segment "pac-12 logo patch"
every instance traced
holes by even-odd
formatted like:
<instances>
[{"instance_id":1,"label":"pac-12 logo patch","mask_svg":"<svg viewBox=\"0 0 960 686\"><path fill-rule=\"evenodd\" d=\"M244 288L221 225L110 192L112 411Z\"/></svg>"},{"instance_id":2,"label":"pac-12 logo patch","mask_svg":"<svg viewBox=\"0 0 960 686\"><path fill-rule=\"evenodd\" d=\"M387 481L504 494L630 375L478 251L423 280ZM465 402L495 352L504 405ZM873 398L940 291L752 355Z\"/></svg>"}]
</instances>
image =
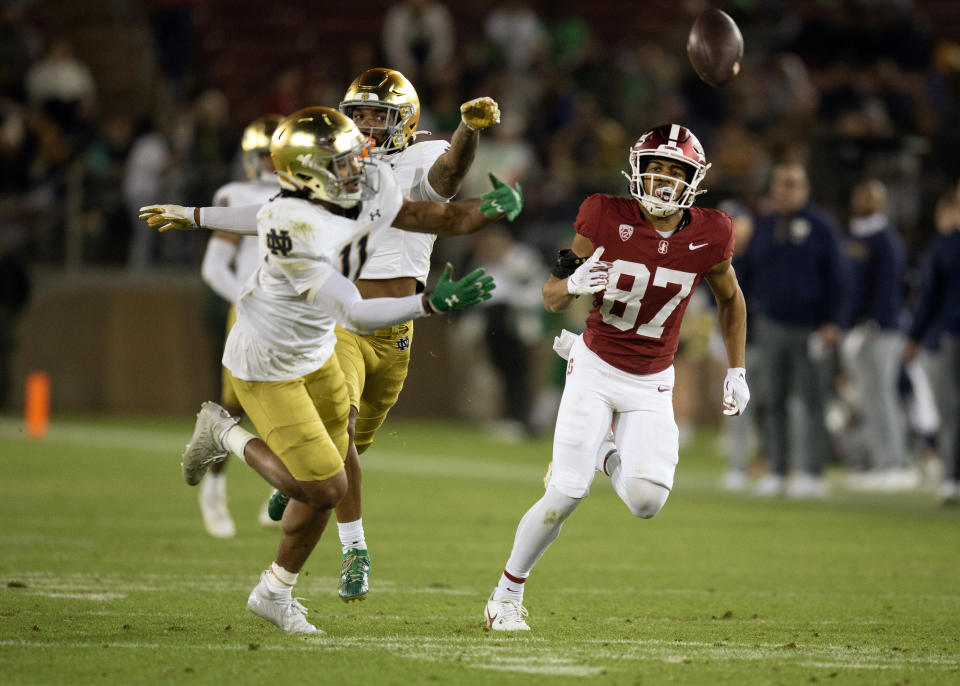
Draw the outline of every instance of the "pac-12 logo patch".
<instances>
[{"instance_id":1,"label":"pac-12 logo patch","mask_svg":"<svg viewBox=\"0 0 960 686\"><path fill-rule=\"evenodd\" d=\"M660 240L658 247L658 253L662 255L666 254L668 250L669 244L667 240Z\"/></svg>"},{"instance_id":2,"label":"pac-12 logo patch","mask_svg":"<svg viewBox=\"0 0 960 686\"><path fill-rule=\"evenodd\" d=\"M619 235L622 241L625 242L630 239L634 232L634 227L628 224L619 224Z\"/></svg>"}]
</instances>

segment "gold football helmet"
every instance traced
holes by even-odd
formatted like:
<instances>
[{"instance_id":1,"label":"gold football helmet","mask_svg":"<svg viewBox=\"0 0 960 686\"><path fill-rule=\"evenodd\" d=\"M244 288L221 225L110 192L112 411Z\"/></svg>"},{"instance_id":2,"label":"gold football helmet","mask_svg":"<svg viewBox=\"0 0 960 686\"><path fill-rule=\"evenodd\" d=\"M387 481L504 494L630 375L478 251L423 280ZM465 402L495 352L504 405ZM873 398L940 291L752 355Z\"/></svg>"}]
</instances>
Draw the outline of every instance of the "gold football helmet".
<instances>
[{"instance_id":1,"label":"gold football helmet","mask_svg":"<svg viewBox=\"0 0 960 686\"><path fill-rule=\"evenodd\" d=\"M287 189L306 193L309 197L333 203L348 208L369 197L374 190L367 176L367 169L361 158L367 155L371 142L345 114L328 107L309 107L295 112L279 123L272 136L270 151L281 186Z\"/></svg>"},{"instance_id":2,"label":"gold football helmet","mask_svg":"<svg viewBox=\"0 0 960 686\"><path fill-rule=\"evenodd\" d=\"M272 170L267 168L261 156L270 153L270 145L272 134L284 117L278 114L268 114L260 117L249 124L243 131L241 141L242 161L245 175L250 182L256 180L268 174L272 174Z\"/></svg>"},{"instance_id":3,"label":"gold football helmet","mask_svg":"<svg viewBox=\"0 0 960 686\"><path fill-rule=\"evenodd\" d=\"M373 135L379 142L370 152L377 156L388 155L400 151L408 145L416 130L419 121L420 111L419 98L412 84L398 71L386 68L373 68L365 71L352 82L339 106L340 111L352 118L352 109L358 106L377 107L387 110L386 124L381 135Z\"/></svg>"}]
</instances>

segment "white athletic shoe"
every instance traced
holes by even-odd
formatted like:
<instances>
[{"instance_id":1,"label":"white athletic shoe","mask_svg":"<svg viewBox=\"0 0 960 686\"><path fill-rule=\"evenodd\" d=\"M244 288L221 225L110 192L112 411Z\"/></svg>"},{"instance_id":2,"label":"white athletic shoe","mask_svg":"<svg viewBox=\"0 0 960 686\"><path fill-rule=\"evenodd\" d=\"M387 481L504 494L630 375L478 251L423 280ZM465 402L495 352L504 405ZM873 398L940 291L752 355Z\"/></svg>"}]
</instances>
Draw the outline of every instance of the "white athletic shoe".
<instances>
[{"instance_id":1,"label":"white athletic shoe","mask_svg":"<svg viewBox=\"0 0 960 686\"><path fill-rule=\"evenodd\" d=\"M802 473L795 476L788 485L786 492L787 497L793 499L820 499L826 497L827 493L827 488L825 480L819 476L806 473Z\"/></svg>"},{"instance_id":2,"label":"white athletic shoe","mask_svg":"<svg viewBox=\"0 0 960 686\"><path fill-rule=\"evenodd\" d=\"M773 497L783 495L785 491L785 480L783 476L772 473L768 473L757 481L753 487L752 494L758 497Z\"/></svg>"},{"instance_id":3,"label":"white athletic shoe","mask_svg":"<svg viewBox=\"0 0 960 686\"><path fill-rule=\"evenodd\" d=\"M723 474L720 485L722 490L730 492L741 492L746 490L749 485L749 480L747 474L744 470L730 469Z\"/></svg>"},{"instance_id":4,"label":"white athletic shoe","mask_svg":"<svg viewBox=\"0 0 960 686\"><path fill-rule=\"evenodd\" d=\"M201 405L193 434L182 455L182 468L184 477L188 485L195 485L199 483L210 466L225 459L228 455L228 451L220 442L219 437L225 429L239 421L217 404L211 401L206 401Z\"/></svg>"},{"instance_id":5,"label":"white athletic shoe","mask_svg":"<svg viewBox=\"0 0 960 686\"><path fill-rule=\"evenodd\" d=\"M937 492L941 502L946 505L955 505L960 504L960 486L956 480L944 480L938 488Z\"/></svg>"},{"instance_id":6,"label":"white athletic shoe","mask_svg":"<svg viewBox=\"0 0 960 686\"><path fill-rule=\"evenodd\" d=\"M489 598L485 608L484 617L488 630L505 631L526 631L531 630L524 619L529 613L518 599L494 600L494 591Z\"/></svg>"},{"instance_id":7,"label":"white athletic shoe","mask_svg":"<svg viewBox=\"0 0 960 686\"><path fill-rule=\"evenodd\" d=\"M226 495L223 491L217 491L208 487L205 480L199 495L199 503L206 531L215 538L229 538L234 537L236 532L234 523L228 511Z\"/></svg>"},{"instance_id":8,"label":"white athletic shoe","mask_svg":"<svg viewBox=\"0 0 960 686\"><path fill-rule=\"evenodd\" d=\"M259 582L251 592L247 602L247 609L256 615L274 624L288 634L321 634L325 633L306 620L307 608L300 603L301 599L288 596L279 596L273 593L266 585L265 578L267 572L263 572Z\"/></svg>"}]
</instances>

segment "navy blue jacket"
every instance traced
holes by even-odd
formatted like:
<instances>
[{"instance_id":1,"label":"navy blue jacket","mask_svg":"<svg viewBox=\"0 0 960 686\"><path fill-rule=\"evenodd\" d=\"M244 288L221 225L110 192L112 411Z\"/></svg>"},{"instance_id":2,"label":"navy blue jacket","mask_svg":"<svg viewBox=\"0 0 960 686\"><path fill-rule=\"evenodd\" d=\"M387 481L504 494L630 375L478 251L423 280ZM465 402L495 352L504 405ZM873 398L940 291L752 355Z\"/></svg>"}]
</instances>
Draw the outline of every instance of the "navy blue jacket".
<instances>
[{"instance_id":1,"label":"navy blue jacket","mask_svg":"<svg viewBox=\"0 0 960 686\"><path fill-rule=\"evenodd\" d=\"M923 268L922 282L914 319L909 335L912 340L923 341L932 327L939 326L944 332L954 336L960 336L960 227L952 233L938 237L930 246Z\"/></svg>"},{"instance_id":2,"label":"navy blue jacket","mask_svg":"<svg viewBox=\"0 0 960 686\"><path fill-rule=\"evenodd\" d=\"M844 260L841 251L840 233L831 217L811 202L786 218L776 213L764 216L757 221L743 261L744 281L759 314L785 326L817 327L825 323L843 324L848 294Z\"/></svg>"},{"instance_id":3,"label":"navy blue jacket","mask_svg":"<svg viewBox=\"0 0 960 686\"><path fill-rule=\"evenodd\" d=\"M848 315L850 325L862 321L874 321L881 329L898 330L905 265L905 252L902 243L893 226L888 222L885 228L865 237L849 237L844 247L850 270Z\"/></svg>"}]
</instances>

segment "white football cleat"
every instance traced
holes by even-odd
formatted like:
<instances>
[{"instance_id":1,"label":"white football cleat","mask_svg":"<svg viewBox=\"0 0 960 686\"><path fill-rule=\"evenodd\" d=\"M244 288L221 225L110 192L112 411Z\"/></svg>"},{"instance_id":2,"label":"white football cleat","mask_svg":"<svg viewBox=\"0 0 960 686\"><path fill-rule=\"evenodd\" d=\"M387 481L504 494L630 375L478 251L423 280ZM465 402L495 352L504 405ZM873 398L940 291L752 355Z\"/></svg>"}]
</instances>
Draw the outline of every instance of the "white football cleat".
<instances>
[{"instance_id":1,"label":"white football cleat","mask_svg":"<svg viewBox=\"0 0 960 686\"><path fill-rule=\"evenodd\" d=\"M234 523L228 511L226 495L222 489L214 486L213 473L204 480L200 490L199 503L205 528L210 535L216 538L233 538L236 532Z\"/></svg>"},{"instance_id":2,"label":"white football cleat","mask_svg":"<svg viewBox=\"0 0 960 686\"><path fill-rule=\"evenodd\" d=\"M265 578L267 572L263 572L259 582L251 592L247 602L247 609L256 615L272 623L288 634L325 634L322 630L318 629L306 620L307 608L300 603L301 599L283 595L274 594L266 585Z\"/></svg>"},{"instance_id":3,"label":"white football cleat","mask_svg":"<svg viewBox=\"0 0 960 686\"><path fill-rule=\"evenodd\" d=\"M526 631L531 630L524 619L529 613L523 606L520 600L514 599L494 600L495 591L489 598L485 608L484 617L487 630L504 631Z\"/></svg>"},{"instance_id":4,"label":"white football cleat","mask_svg":"<svg viewBox=\"0 0 960 686\"><path fill-rule=\"evenodd\" d=\"M210 466L225 459L228 455L227 449L221 444L219 437L225 430L239 421L219 405L211 401L206 401L201 405L193 434L182 455L182 468L184 477L188 485L195 485L199 483Z\"/></svg>"}]
</instances>

